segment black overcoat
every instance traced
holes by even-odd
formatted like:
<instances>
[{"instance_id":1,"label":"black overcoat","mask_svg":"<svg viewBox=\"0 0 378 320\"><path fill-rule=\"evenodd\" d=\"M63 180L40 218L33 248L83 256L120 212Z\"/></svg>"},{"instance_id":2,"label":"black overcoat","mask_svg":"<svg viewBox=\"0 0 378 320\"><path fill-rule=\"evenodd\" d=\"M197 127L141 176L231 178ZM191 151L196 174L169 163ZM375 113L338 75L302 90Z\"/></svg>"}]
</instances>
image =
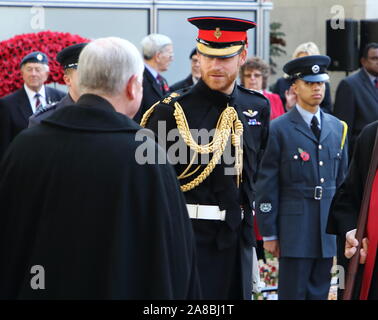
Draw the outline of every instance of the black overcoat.
<instances>
[{"instance_id":1,"label":"black overcoat","mask_svg":"<svg viewBox=\"0 0 378 320\"><path fill-rule=\"evenodd\" d=\"M179 189L174 170L169 165L149 164L139 165L136 161L136 149L143 143L155 149L159 154L163 151L151 140L136 142L135 135L140 127L127 117L115 111L107 101L95 95L83 95L75 105L62 108L40 124L21 133L10 146L1 164L0 199L0 299L186 299L200 297L196 273L195 246L184 198ZM37 265L42 266L45 273L45 289L35 290L31 287L32 268Z\"/></svg>"}]
</instances>

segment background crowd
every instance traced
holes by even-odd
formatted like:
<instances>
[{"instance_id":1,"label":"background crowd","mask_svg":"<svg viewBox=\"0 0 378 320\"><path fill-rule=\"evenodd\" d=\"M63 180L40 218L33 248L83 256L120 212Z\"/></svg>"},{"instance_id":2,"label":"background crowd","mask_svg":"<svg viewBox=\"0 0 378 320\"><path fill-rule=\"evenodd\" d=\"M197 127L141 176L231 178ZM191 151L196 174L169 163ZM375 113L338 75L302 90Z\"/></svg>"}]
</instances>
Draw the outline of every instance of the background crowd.
<instances>
[{"instance_id":1,"label":"background crowd","mask_svg":"<svg viewBox=\"0 0 378 320\"><path fill-rule=\"evenodd\" d=\"M90 242L96 243L99 252L91 252L85 266L90 270L97 254L108 262L101 266L109 271L103 283L93 291L92 298L105 298L109 283L114 297L157 298L160 291L165 293L160 298L191 299L195 298L246 299L251 288L242 284L251 274L238 274L252 259L242 251L254 242L245 235L246 226L225 220L237 231L238 242L233 241L231 233L217 242L218 250L228 250L227 256L220 255L207 241L203 224L194 222L194 233L190 226L184 203L195 205L192 201L204 201L201 205L217 203L220 208L229 206L228 212L242 208L241 221L250 212L255 213L254 231L258 258L265 259L264 250L280 258L279 296L283 299L327 299L332 258L337 255L339 265L347 266L344 250L345 240L335 227L329 227L329 232L338 235L337 250L335 236L326 233L329 209L336 189L342 184L359 137L364 128L378 120L378 43L369 43L362 52L360 69L340 82L333 100L326 70L330 62L329 57L322 55L314 42L300 44L284 67L285 74L269 87L270 66L259 57L247 58L243 40L242 47L228 55L221 41L215 45L201 43L188 54L188 76L175 84L168 83L164 76L174 58L174 44L167 35L152 33L141 40L140 54L130 42L109 38L70 46L59 52L56 59L64 70L64 81L68 89L67 94L45 85L49 72L49 60L44 52L28 52L19 63L23 84L19 90L0 98L0 156L2 160L0 194L1 208L8 212L23 212L19 217L3 217L2 250L6 239L21 237L31 233L33 222L26 213L38 211L41 218L48 218L48 212L56 210L57 215L67 213L77 224L69 244L62 242L63 234L52 234L59 223L66 225L67 218L49 223L50 230L42 230L35 242L51 242L51 246L79 246L78 251L92 250ZM253 93L255 105L239 110L239 117L245 116L246 137L245 166L251 171L243 176L242 191L246 199L252 195L247 183L256 187L256 208L234 200L234 186L215 171L200 193L194 193L182 197L171 166L148 166L148 171L122 165L122 158L128 154L129 163L138 146L129 134L140 129L139 124L148 120L143 115L157 109L146 126L154 131L160 118L174 123L166 108L175 97L182 103L190 121L204 121L204 127L214 127L212 115L202 113L201 106L211 109L213 101L243 106ZM128 225L151 226L146 230L160 250L154 251L145 246L141 250L152 255L148 260L139 255L138 250L113 246L118 239L107 238L105 243L97 242L96 235L101 232L101 224L115 231L123 221L120 213L124 207L137 211L156 215L152 223L146 215L131 220ZM94 195L91 207L106 208L109 200L115 202L113 210L117 213L111 222L102 216L88 239L83 239L81 233L89 217L81 215L80 206L76 206L81 189ZM22 277L24 270L17 264L0 267L0 274L9 275L2 290L2 297L18 292L23 299L33 296L23 283L14 284L12 280ZM237 60L237 67L230 68L239 86L234 89L233 82L225 89L213 85L210 71L214 64ZM120 268L128 269L127 259L135 259L147 269L149 265L159 269L148 279L142 279L148 271L133 269L125 276ZM62 159L69 165L74 154L80 158L82 149L84 155L79 164L68 169L65 182L57 172ZM38 262L37 256L29 257L27 253L33 243L25 244L15 240L12 249L24 253L21 260ZM119 173L145 182L133 190L116 177ZM45 184L44 176L52 174L54 185L42 187L44 194L37 194L33 186ZM118 142L123 139L128 142L122 151L117 150L117 145L108 142L111 136ZM230 283L220 286L217 282L223 271L228 273ZM19 174L14 168L26 173L40 167L39 177ZM137 238L127 240L144 242L131 227L124 232ZM77 275L72 269L65 278L56 281L75 281ZM23 219L31 223L17 230L17 219ZM10 201L19 193L26 196L19 204ZM128 117L107 116L111 108ZM85 290L79 284L76 290L77 297L85 296ZM223 267L216 272L208 266L214 261ZM253 24L243 21L239 27L245 32ZM58 268L54 255L45 263ZM285 212L285 220L277 221L278 210ZM192 23L201 30L203 21L193 19ZM149 289L138 284L156 281ZM129 256L119 259L122 250L128 250ZM59 293L57 297L70 297L69 291ZM118 192L128 194L118 203ZM101 191L95 188L99 180L103 183ZM159 219L172 221L172 225L160 223ZM215 198L208 190L217 187ZM122 284L135 284L123 291ZM80 177L87 162L90 168ZM111 162L103 155L115 155ZM180 257L185 256L184 260L174 258L181 250ZM182 285L176 289L175 284L179 278ZM87 280L98 271L93 268ZM195 255L194 234L198 242ZM28 152L32 145L34 149L31 158ZM309 99L319 101L313 105L308 103ZM297 129L307 137L298 137ZM3 257L12 256L11 249ZM86 106L95 106L89 113ZM58 144L68 139L70 144ZM105 50L113 52L108 58ZM113 186L109 177L117 181ZM109 135L99 138L105 131ZM155 230L154 223L162 227ZM256 134L258 125L262 129Z\"/></svg>"}]
</instances>

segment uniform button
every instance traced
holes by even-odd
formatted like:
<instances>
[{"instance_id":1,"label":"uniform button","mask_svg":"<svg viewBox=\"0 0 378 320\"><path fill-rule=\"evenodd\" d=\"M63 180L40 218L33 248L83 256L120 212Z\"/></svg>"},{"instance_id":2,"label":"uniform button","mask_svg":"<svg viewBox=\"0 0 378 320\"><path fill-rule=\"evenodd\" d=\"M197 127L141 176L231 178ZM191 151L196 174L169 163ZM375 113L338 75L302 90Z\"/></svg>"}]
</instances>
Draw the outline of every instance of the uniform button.
<instances>
[{"instance_id":1,"label":"uniform button","mask_svg":"<svg viewBox=\"0 0 378 320\"><path fill-rule=\"evenodd\" d=\"M323 166L323 161L320 161L319 164L321 166Z\"/></svg>"},{"instance_id":2,"label":"uniform button","mask_svg":"<svg viewBox=\"0 0 378 320\"><path fill-rule=\"evenodd\" d=\"M320 145L318 146L319 150L322 150L322 145Z\"/></svg>"},{"instance_id":3,"label":"uniform button","mask_svg":"<svg viewBox=\"0 0 378 320\"><path fill-rule=\"evenodd\" d=\"M321 178L320 181L322 183L324 183L325 179L323 178Z\"/></svg>"},{"instance_id":4,"label":"uniform button","mask_svg":"<svg viewBox=\"0 0 378 320\"><path fill-rule=\"evenodd\" d=\"M298 159L298 156L296 155L295 154L293 158L296 160Z\"/></svg>"}]
</instances>

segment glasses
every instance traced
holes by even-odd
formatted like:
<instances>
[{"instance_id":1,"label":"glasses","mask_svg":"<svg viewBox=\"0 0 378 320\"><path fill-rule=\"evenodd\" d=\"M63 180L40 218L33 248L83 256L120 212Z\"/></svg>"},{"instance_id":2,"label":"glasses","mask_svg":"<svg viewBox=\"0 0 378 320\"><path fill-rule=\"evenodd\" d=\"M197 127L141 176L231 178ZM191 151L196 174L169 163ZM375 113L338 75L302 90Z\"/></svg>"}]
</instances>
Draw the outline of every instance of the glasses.
<instances>
[{"instance_id":1,"label":"glasses","mask_svg":"<svg viewBox=\"0 0 378 320\"><path fill-rule=\"evenodd\" d=\"M243 75L245 76L243 77L248 78L253 78L251 77L257 78L261 78L262 76L262 74L260 73L247 73Z\"/></svg>"}]
</instances>

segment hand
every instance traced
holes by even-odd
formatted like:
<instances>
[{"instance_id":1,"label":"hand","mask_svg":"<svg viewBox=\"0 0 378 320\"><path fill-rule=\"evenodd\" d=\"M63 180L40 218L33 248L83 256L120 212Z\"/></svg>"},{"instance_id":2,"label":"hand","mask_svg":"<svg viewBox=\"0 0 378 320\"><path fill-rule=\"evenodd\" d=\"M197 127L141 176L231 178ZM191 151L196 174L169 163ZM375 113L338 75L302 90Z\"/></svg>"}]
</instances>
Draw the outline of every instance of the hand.
<instances>
[{"instance_id":1,"label":"hand","mask_svg":"<svg viewBox=\"0 0 378 320\"><path fill-rule=\"evenodd\" d=\"M269 241L264 241L264 249L275 256L275 257L279 257L280 253L279 245L279 241L277 240L273 240Z\"/></svg>"},{"instance_id":2,"label":"hand","mask_svg":"<svg viewBox=\"0 0 378 320\"><path fill-rule=\"evenodd\" d=\"M293 108L297 101L297 97L294 91L292 86L288 89L290 90L285 90L285 94L286 102L285 107L287 111L288 111Z\"/></svg>"},{"instance_id":3,"label":"hand","mask_svg":"<svg viewBox=\"0 0 378 320\"><path fill-rule=\"evenodd\" d=\"M358 240L355 237L356 233L356 229L354 229L346 233L345 254L345 256L349 259L356 253L357 249L357 247L359 244ZM367 254L368 250L368 240L367 238L363 238L362 243L362 247L360 250L360 264L364 264L366 261Z\"/></svg>"}]
</instances>

